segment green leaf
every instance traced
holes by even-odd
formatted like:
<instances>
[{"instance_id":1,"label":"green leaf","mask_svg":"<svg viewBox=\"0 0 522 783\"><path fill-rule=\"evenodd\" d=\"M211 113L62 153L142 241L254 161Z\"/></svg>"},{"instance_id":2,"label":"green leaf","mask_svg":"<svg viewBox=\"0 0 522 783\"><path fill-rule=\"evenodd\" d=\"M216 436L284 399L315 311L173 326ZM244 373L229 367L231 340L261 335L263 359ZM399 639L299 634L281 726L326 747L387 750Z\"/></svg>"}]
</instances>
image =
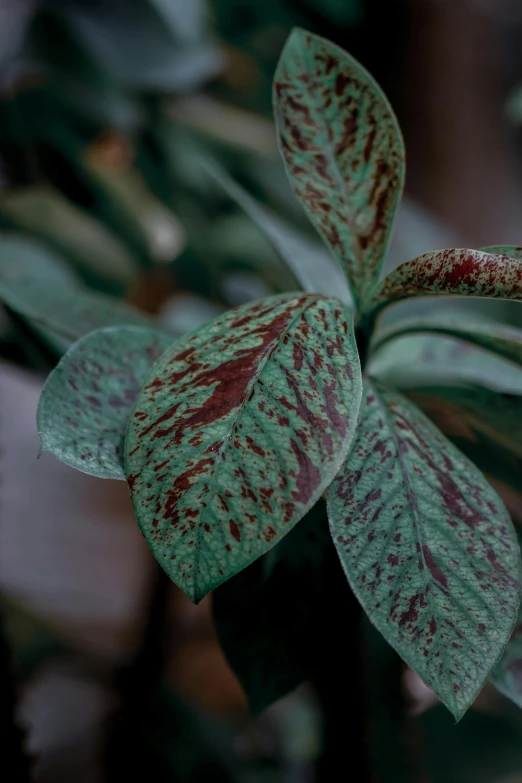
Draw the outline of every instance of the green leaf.
<instances>
[{"instance_id":1,"label":"green leaf","mask_svg":"<svg viewBox=\"0 0 522 783\"><path fill-rule=\"evenodd\" d=\"M156 364L136 402L126 437L126 471L138 522L147 541L160 564L188 596L196 601L275 545L317 501L334 476L349 447L360 402L361 384L359 363L349 315L338 301L314 295L288 294L246 305L222 315L167 351Z\"/></svg>"},{"instance_id":2,"label":"green leaf","mask_svg":"<svg viewBox=\"0 0 522 783\"><path fill-rule=\"evenodd\" d=\"M505 649L501 659L494 671L490 679L491 683L504 695L513 701L518 706L522 708L522 607L519 609L518 620L511 637Z\"/></svg>"},{"instance_id":3,"label":"green leaf","mask_svg":"<svg viewBox=\"0 0 522 783\"><path fill-rule=\"evenodd\" d=\"M92 333L75 343L48 378L39 401L37 420L41 451L46 451L72 467L94 476L125 480L123 461L123 449L126 427L133 404L148 372L156 360L173 343L173 337L152 330L129 326L108 328Z\"/></svg>"},{"instance_id":4,"label":"green leaf","mask_svg":"<svg viewBox=\"0 0 522 783\"><path fill-rule=\"evenodd\" d=\"M343 275L338 266L324 249L310 241L293 228L287 225L267 209L258 203L220 167L204 162L205 169L242 208L267 237L276 251L287 264L305 291L330 296L334 296L350 307L353 302L352 297Z\"/></svg>"},{"instance_id":5,"label":"green leaf","mask_svg":"<svg viewBox=\"0 0 522 783\"><path fill-rule=\"evenodd\" d=\"M66 262L44 245L20 234L12 233L1 233L0 238L0 279L19 279L29 277L33 279L37 278L52 283L66 283L73 286L77 284L77 278Z\"/></svg>"},{"instance_id":6,"label":"green leaf","mask_svg":"<svg viewBox=\"0 0 522 783\"><path fill-rule=\"evenodd\" d=\"M405 397L368 381L363 392L362 417L350 454L330 488L328 498L331 532L349 583L372 622L406 662L433 689L456 718L460 719L477 695L497 663L513 629L520 601L520 553L514 529L503 504L478 470Z\"/></svg>"},{"instance_id":7,"label":"green leaf","mask_svg":"<svg viewBox=\"0 0 522 783\"><path fill-rule=\"evenodd\" d=\"M481 251L486 253L507 256L514 259L522 260L522 247L517 246L503 245L498 246L489 246L480 248Z\"/></svg>"},{"instance_id":8,"label":"green leaf","mask_svg":"<svg viewBox=\"0 0 522 783\"><path fill-rule=\"evenodd\" d=\"M376 352L370 356L367 368L368 374L383 381L388 385L402 389L413 388L423 385L430 385L460 382L477 384L493 390L514 394L522 394L522 373L519 367L488 351L483 350L470 343L444 336L414 334L399 337L380 346Z\"/></svg>"},{"instance_id":9,"label":"green leaf","mask_svg":"<svg viewBox=\"0 0 522 783\"><path fill-rule=\"evenodd\" d=\"M43 327L70 341L75 341L89 332L108 326L122 324L131 324L143 326L151 326L150 320L131 307L112 297L102 294L64 284L49 284L41 280L24 279L18 280L4 280L0 278L0 300L9 308L39 327Z\"/></svg>"},{"instance_id":10,"label":"green leaf","mask_svg":"<svg viewBox=\"0 0 522 783\"><path fill-rule=\"evenodd\" d=\"M363 310L375 317L387 305L413 297L441 295L452 295L518 300L522 300L522 263L517 259L508 256L492 254L470 249L454 248L427 253L400 265L379 282L370 293Z\"/></svg>"},{"instance_id":11,"label":"green leaf","mask_svg":"<svg viewBox=\"0 0 522 783\"><path fill-rule=\"evenodd\" d=\"M310 653L314 643L310 636L313 621L323 610L325 597L324 590L327 562L326 553L332 546L325 519L324 501L320 501L292 531L269 552L214 591L212 598L214 624L220 645L231 667L244 689L252 712L258 714L275 701L285 696L310 675Z\"/></svg>"},{"instance_id":12,"label":"green leaf","mask_svg":"<svg viewBox=\"0 0 522 783\"><path fill-rule=\"evenodd\" d=\"M274 107L281 152L290 182L312 222L346 273L357 303L377 278L385 257L395 212L401 196L404 176L404 147L397 121L383 93L363 67L340 48L321 38L298 29L291 33L277 67L274 84Z\"/></svg>"},{"instance_id":13,"label":"green leaf","mask_svg":"<svg viewBox=\"0 0 522 783\"><path fill-rule=\"evenodd\" d=\"M407 319L400 321L381 331L376 337L372 344L372 348L376 351L388 342L399 337L412 334L431 333L453 337L477 345L519 365L522 365L522 330L489 322L483 323L476 323L465 320L461 317L456 317L436 315L428 318Z\"/></svg>"}]
</instances>

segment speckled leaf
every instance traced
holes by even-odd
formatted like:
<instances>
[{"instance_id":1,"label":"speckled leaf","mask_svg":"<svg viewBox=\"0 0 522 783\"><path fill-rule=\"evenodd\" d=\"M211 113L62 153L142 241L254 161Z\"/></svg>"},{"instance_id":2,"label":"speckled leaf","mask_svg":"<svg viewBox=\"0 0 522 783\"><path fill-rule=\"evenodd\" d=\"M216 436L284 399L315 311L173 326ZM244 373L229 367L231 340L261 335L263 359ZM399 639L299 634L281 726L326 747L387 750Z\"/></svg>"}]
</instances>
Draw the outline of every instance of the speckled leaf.
<instances>
[{"instance_id":1,"label":"speckled leaf","mask_svg":"<svg viewBox=\"0 0 522 783\"><path fill-rule=\"evenodd\" d=\"M516 246L504 245L496 246L486 246L479 249L483 252L494 254L508 256L515 259L522 260L522 247Z\"/></svg>"},{"instance_id":2,"label":"speckled leaf","mask_svg":"<svg viewBox=\"0 0 522 783\"><path fill-rule=\"evenodd\" d=\"M314 295L291 294L269 298L230 311L181 341L159 359L138 398L128 428L126 442L126 471L138 522L155 556L174 581L195 601L255 560L285 535L321 495L335 475L351 441L360 402L361 384L358 356L347 313L338 301Z\"/></svg>"},{"instance_id":3,"label":"speckled leaf","mask_svg":"<svg viewBox=\"0 0 522 783\"><path fill-rule=\"evenodd\" d=\"M499 663L495 669L490 679L491 683L503 694L514 702L518 706L522 708L522 606L519 610L518 620L509 642Z\"/></svg>"},{"instance_id":4,"label":"speckled leaf","mask_svg":"<svg viewBox=\"0 0 522 783\"><path fill-rule=\"evenodd\" d=\"M17 313L40 327L44 327L73 342L93 330L112 325L127 324L150 326L152 322L133 308L112 297L80 288L58 283L51 285L41 280L24 279L16 280L0 280L0 301Z\"/></svg>"},{"instance_id":5,"label":"speckled leaf","mask_svg":"<svg viewBox=\"0 0 522 783\"><path fill-rule=\"evenodd\" d=\"M310 241L257 202L221 169L207 163L205 167L209 173L244 210L267 237L276 251L287 264L305 291L336 297L349 306L354 303L345 278L342 272L325 248Z\"/></svg>"},{"instance_id":6,"label":"speckled leaf","mask_svg":"<svg viewBox=\"0 0 522 783\"><path fill-rule=\"evenodd\" d=\"M369 357L367 373L391 386L401 389L415 388L422 385L464 383L477 384L496 391L514 394L522 394L522 372L521 368L489 351L485 351L471 343L441 335L417 334L401 336L384 344Z\"/></svg>"},{"instance_id":7,"label":"speckled leaf","mask_svg":"<svg viewBox=\"0 0 522 783\"><path fill-rule=\"evenodd\" d=\"M43 389L38 408L37 419L41 450L49 452L72 467L95 476L125 480L123 461L123 446L127 424L133 404L146 376L154 362L173 343L173 338L149 329L129 326L108 328L92 333L75 343L50 375Z\"/></svg>"},{"instance_id":8,"label":"speckled leaf","mask_svg":"<svg viewBox=\"0 0 522 783\"><path fill-rule=\"evenodd\" d=\"M522 300L522 261L508 256L497 255L476 250L455 248L428 253L400 265L375 286L363 308L365 312L372 312L374 316L388 304L413 297L441 295L455 295L518 300Z\"/></svg>"},{"instance_id":9,"label":"speckled leaf","mask_svg":"<svg viewBox=\"0 0 522 783\"><path fill-rule=\"evenodd\" d=\"M385 256L395 211L402 193L404 170L404 147L396 119L383 93L363 67L342 49L323 39L298 29L290 35L277 68L274 84L274 105L280 148L290 182L313 223L347 275L356 301L377 278Z\"/></svg>"},{"instance_id":10,"label":"speckled leaf","mask_svg":"<svg viewBox=\"0 0 522 783\"><path fill-rule=\"evenodd\" d=\"M383 330L378 334L372 344L372 348L376 351L390 341L399 337L412 334L431 333L453 337L468 342L495 353L517 364L522 366L522 330L490 322L480 323L449 316L440 315L427 318L406 319L398 322Z\"/></svg>"},{"instance_id":11,"label":"speckled leaf","mask_svg":"<svg viewBox=\"0 0 522 783\"><path fill-rule=\"evenodd\" d=\"M330 488L328 499L331 532L350 585L376 628L459 719L474 700L497 663L513 629L520 601L520 553L514 529L502 502L477 469L405 397L368 381L363 392L362 416L350 454Z\"/></svg>"}]
</instances>

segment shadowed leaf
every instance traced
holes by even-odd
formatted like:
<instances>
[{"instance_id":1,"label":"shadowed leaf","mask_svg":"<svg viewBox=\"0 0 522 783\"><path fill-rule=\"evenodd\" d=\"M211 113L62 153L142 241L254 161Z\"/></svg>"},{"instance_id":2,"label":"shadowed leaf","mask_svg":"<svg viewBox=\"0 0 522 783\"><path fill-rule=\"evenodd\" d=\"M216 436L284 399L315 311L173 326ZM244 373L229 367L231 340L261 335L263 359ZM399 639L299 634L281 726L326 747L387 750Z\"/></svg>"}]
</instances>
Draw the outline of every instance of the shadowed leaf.
<instances>
[{"instance_id":1,"label":"shadowed leaf","mask_svg":"<svg viewBox=\"0 0 522 783\"><path fill-rule=\"evenodd\" d=\"M138 398L128 428L126 442L126 471L138 522L157 560L189 597L196 601L275 545L315 503L334 476L350 444L360 402L361 384L357 351L347 314L339 302L314 295L291 294L267 299L232 310L181 341L159 359Z\"/></svg>"},{"instance_id":2,"label":"shadowed leaf","mask_svg":"<svg viewBox=\"0 0 522 783\"><path fill-rule=\"evenodd\" d=\"M357 302L378 276L386 251L394 216L402 191L404 171L404 152L402 138L394 115L384 95L364 68L340 48L323 39L298 29L290 35L277 67L274 84L274 107L281 152L290 182L311 220L347 275Z\"/></svg>"},{"instance_id":3,"label":"shadowed leaf","mask_svg":"<svg viewBox=\"0 0 522 783\"><path fill-rule=\"evenodd\" d=\"M73 345L48 378L39 401L37 420L41 448L72 467L94 476L126 480L123 465L123 447L126 427L132 406L146 376L154 362L172 343L174 338L151 330L131 326L104 329L88 335Z\"/></svg>"},{"instance_id":4,"label":"shadowed leaf","mask_svg":"<svg viewBox=\"0 0 522 783\"><path fill-rule=\"evenodd\" d=\"M108 326L122 324L130 324L144 326L151 326L150 320L131 307L112 297L102 294L64 284L56 284L50 285L44 281L31 279L11 280L6 281L0 278L0 301L17 313L40 327L44 327L69 340L74 341L94 330Z\"/></svg>"},{"instance_id":5,"label":"shadowed leaf","mask_svg":"<svg viewBox=\"0 0 522 783\"><path fill-rule=\"evenodd\" d=\"M374 287L364 307L365 312L371 312L374 316L389 304L413 297L441 295L455 295L516 300L522 300L522 262L512 257L492 254L470 249L455 248L427 253L400 265Z\"/></svg>"},{"instance_id":6,"label":"shadowed leaf","mask_svg":"<svg viewBox=\"0 0 522 783\"><path fill-rule=\"evenodd\" d=\"M522 606L519 611L518 620L511 637L499 663L495 669L490 679L491 683L504 695L513 701L518 706L522 708Z\"/></svg>"},{"instance_id":7,"label":"shadowed leaf","mask_svg":"<svg viewBox=\"0 0 522 783\"><path fill-rule=\"evenodd\" d=\"M520 600L520 553L513 526L501 501L478 470L406 398L368 381L363 392L362 416L350 454L330 488L328 498L331 532L350 585L377 629L459 719L474 700L499 659L513 629Z\"/></svg>"}]
</instances>

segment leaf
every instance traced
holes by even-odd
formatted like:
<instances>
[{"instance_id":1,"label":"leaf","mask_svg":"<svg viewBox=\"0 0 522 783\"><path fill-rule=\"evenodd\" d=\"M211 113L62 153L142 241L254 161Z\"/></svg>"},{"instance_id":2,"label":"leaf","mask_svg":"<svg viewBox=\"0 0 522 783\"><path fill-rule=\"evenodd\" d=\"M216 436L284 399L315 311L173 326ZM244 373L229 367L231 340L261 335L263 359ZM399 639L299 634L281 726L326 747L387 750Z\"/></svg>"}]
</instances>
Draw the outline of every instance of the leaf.
<instances>
[{"instance_id":1,"label":"leaf","mask_svg":"<svg viewBox=\"0 0 522 783\"><path fill-rule=\"evenodd\" d=\"M331 531L348 581L372 622L406 662L430 686L458 720L477 696L499 659L513 629L520 601L520 553L513 526L501 501L474 465L458 452L412 403L401 395L368 381L363 392L362 417L350 454L330 488L328 498Z\"/></svg>"},{"instance_id":2,"label":"leaf","mask_svg":"<svg viewBox=\"0 0 522 783\"><path fill-rule=\"evenodd\" d=\"M297 28L291 33L279 61L274 82L274 107L281 152L290 182L312 222L346 273L357 303L379 274L386 252L395 212L402 193L404 173L404 147L397 121L383 93L364 68L343 50L327 41Z\"/></svg>"},{"instance_id":3,"label":"leaf","mask_svg":"<svg viewBox=\"0 0 522 783\"><path fill-rule=\"evenodd\" d=\"M473 344L443 336L418 334L399 337L380 346L376 352L370 356L367 368L368 374L392 386L402 389L414 388L423 385L452 383L457 382L474 383L497 391L514 394L522 394L522 373L520 368L490 352L477 348Z\"/></svg>"},{"instance_id":4,"label":"leaf","mask_svg":"<svg viewBox=\"0 0 522 783\"><path fill-rule=\"evenodd\" d=\"M423 333L434 333L456 338L477 345L517 364L522 366L522 330L489 322L483 323L478 323L454 317L437 315L429 318L407 319L395 323L377 335L372 345L373 350L377 350L388 342L401 336Z\"/></svg>"},{"instance_id":5,"label":"leaf","mask_svg":"<svg viewBox=\"0 0 522 783\"><path fill-rule=\"evenodd\" d=\"M164 354L154 368L136 402L126 437L126 471L138 522L149 545L162 567L190 598L196 601L275 545L317 501L334 476L349 446L360 401L360 368L348 314L339 302L314 295L291 294L273 297L229 311L186 338Z\"/></svg>"},{"instance_id":6,"label":"leaf","mask_svg":"<svg viewBox=\"0 0 522 783\"><path fill-rule=\"evenodd\" d=\"M324 586L328 564L325 551L332 547L326 524L322 525L325 515L324 501L320 501L292 531L269 552L215 590L212 597L214 623L219 643L230 665L245 691L251 711L257 715L275 701L285 696L310 675L311 649L314 645L313 632L313 620L324 610Z\"/></svg>"},{"instance_id":7,"label":"leaf","mask_svg":"<svg viewBox=\"0 0 522 783\"><path fill-rule=\"evenodd\" d=\"M133 404L148 372L156 360L173 343L173 338L150 329L128 326L103 329L90 334L75 343L48 378L39 401L37 419L41 450L48 452L72 467L94 476L125 480L123 461L123 448L126 427Z\"/></svg>"},{"instance_id":8,"label":"leaf","mask_svg":"<svg viewBox=\"0 0 522 783\"><path fill-rule=\"evenodd\" d=\"M51 330L61 337L74 341L94 330L107 326L122 324L150 326L151 321L131 307L113 297L64 284L49 285L45 281L28 279L14 280L4 280L0 278L0 299L6 306L38 326Z\"/></svg>"},{"instance_id":9,"label":"leaf","mask_svg":"<svg viewBox=\"0 0 522 783\"><path fill-rule=\"evenodd\" d=\"M21 234L11 233L1 233L0 238L0 279L20 279L26 277L37 278L52 283L66 283L72 286L76 285L77 279L72 271L65 261L45 246Z\"/></svg>"},{"instance_id":10,"label":"leaf","mask_svg":"<svg viewBox=\"0 0 522 783\"><path fill-rule=\"evenodd\" d=\"M508 256L513 259L522 260L522 247L517 246L503 245L497 246L489 246L480 248L481 251L486 253L499 255Z\"/></svg>"},{"instance_id":11,"label":"leaf","mask_svg":"<svg viewBox=\"0 0 522 783\"><path fill-rule=\"evenodd\" d=\"M496 667L490 679L491 683L504 695L513 701L517 706L522 708L522 607L519 609L518 620L500 661Z\"/></svg>"},{"instance_id":12,"label":"leaf","mask_svg":"<svg viewBox=\"0 0 522 783\"><path fill-rule=\"evenodd\" d=\"M257 202L221 168L205 161L203 165L212 178L219 183L232 199L240 206L267 237L276 251L287 264L301 285L304 291L323 294L327 296L334 296L350 307L353 303L352 296L340 269L325 250L301 235L294 229L286 224Z\"/></svg>"},{"instance_id":13,"label":"leaf","mask_svg":"<svg viewBox=\"0 0 522 783\"><path fill-rule=\"evenodd\" d=\"M518 300L522 300L522 264L519 260L503 255L498 255L470 249L453 248L424 254L400 265L375 286L363 308L365 313L371 313L374 318L387 305L413 297L441 295L455 295Z\"/></svg>"}]
</instances>

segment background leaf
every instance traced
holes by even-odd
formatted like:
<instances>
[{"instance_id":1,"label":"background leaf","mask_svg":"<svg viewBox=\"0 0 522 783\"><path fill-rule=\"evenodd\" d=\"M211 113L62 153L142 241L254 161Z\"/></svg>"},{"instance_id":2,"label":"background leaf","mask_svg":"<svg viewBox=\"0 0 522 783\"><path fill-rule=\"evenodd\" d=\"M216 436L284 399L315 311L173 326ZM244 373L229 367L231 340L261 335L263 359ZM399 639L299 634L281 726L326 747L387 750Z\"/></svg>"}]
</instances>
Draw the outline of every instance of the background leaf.
<instances>
[{"instance_id":1,"label":"background leaf","mask_svg":"<svg viewBox=\"0 0 522 783\"><path fill-rule=\"evenodd\" d=\"M126 471L138 522L148 543L163 568L191 599L197 600L275 545L317 500L333 478L349 446L360 401L360 371L354 338L340 302L311 295L289 295L259 301L228 312L183 340L159 359L136 402L126 437Z\"/></svg>"},{"instance_id":2,"label":"background leaf","mask_svg":"<svg viewBox=\"0 0 522 783\"><path fill-rule=\"evenodd\" d=\"M458 720L474 700L499 659L513 629L520 601L520 553L514 529L501 501L476 468L447 441L413 404L400 395L367 381L363 395L363 413L351 452L329 490L328 501L331 532L350 585L378 630L454 714Z\"/></svg>"},{"instance_id":3,"label":"background leaf","mask_svg":"<svg viewBox=\"0 0 522 783\"><path fill-rule=\"evenodd\" d=\"M147 374L156 360L172 343L174 338L152 330L135 327L113 327L92 333L75 343L48 378L39 401L37 419L41 450L49 452L70 466L94 476L125 480L123 461L123 448L126 427L133 404Z\"/></svg>"},{"instance_id":4,"label":"background leaf","mask_svg":"<svg viewBox=\"0 0 522 783\"><path fill-rule=\"evenodd\" d=\"M290 182L312 221L348 277L356 302L377 277L385 256L394 216L402 192L404 171L404 147L396 119L383 93L363 67L344 51L326 40L297 29L289 37L276 70L274 88L275 115L281 150Z\"/></svg>"},{"instance_id":5,"label":"background leaf","mask_svg":"<svg viewBox=\"0 0 522 783\"><path fill-rule=\"evenodd\" d=\"M518 707L522 708L522 609L519 611L518 620L511 637L499 663L495 669L490 679L492 683L498 690L515 703Z\"/></svg>"}]
</instances>

